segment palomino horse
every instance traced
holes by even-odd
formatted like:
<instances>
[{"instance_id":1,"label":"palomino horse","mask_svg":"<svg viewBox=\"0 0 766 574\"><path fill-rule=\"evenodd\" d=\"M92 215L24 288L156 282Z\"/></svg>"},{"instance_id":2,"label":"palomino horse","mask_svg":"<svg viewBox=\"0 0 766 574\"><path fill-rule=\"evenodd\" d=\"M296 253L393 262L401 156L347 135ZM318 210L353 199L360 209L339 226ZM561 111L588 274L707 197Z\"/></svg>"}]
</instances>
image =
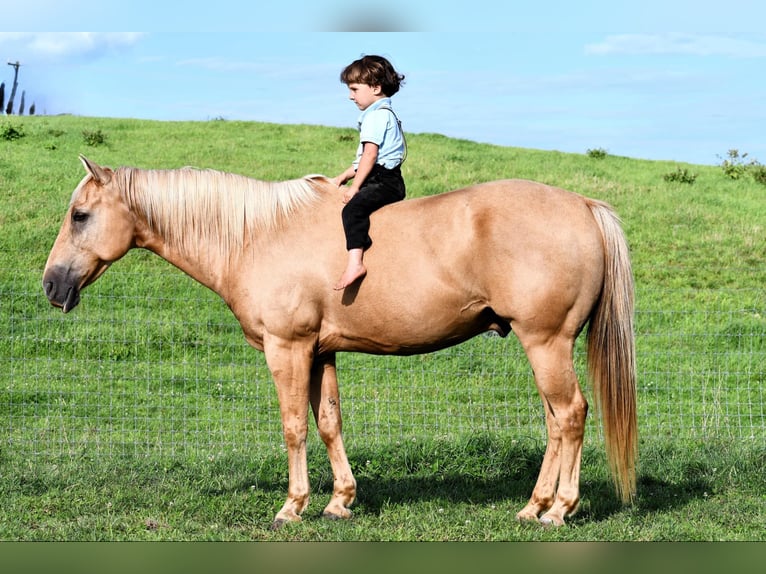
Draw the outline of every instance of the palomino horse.
<instances>
[{"instance_id":1,"label":"palomino horse","mask_svg":"<svg viewBox=\"0 0 766 574\"><path fill-rule=\"evenodd\" d=\"M539 475L528 504L517 514L517 518L561 526L579 502L579 476L587 405L577 380L573 363L574 340L588 322L588 368L603 421L607 456L618 495L627 503L634 496L637 449L633 315L633 281L627 244L615 213L604 203L536 182L512 180L485 183L430 197L406 200L383 208L373 215L371 232L374 242L366 257L367 276L342 292L332 287L345 262L339 189L319 175L285 182L265 182L207 169L144 170L128 167L111 170L81 157L87 173L76 189L44 270L43 287L50 302L67 313L79 303L81 292L133 246L151 250L221 296L238 319L249 344L263 351L277 390L289 466L289 485L286 502L276 515L273 526L299 520L310 499L306 447L309 404L328 453L334 477L334 490L324 516L347 519L357 490L341 436L341 414L336 370L337 351L408 355L428 352L460 343L482 332L515 333L526 352L545 411L548 440Z\"/></svg>"}]
</instances>

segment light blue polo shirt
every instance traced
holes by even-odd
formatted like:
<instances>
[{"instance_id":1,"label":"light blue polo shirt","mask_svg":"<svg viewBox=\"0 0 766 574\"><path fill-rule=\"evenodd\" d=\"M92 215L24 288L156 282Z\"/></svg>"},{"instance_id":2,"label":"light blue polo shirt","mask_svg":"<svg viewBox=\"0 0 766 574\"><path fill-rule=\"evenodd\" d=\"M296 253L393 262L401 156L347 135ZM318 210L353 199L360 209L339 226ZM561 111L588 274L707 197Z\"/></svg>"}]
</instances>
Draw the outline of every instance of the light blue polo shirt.
<instances>
[{"instance_id":1,"label":"light blue polo shirt","mask_svg":"<svg viewBox=\"0 0 766 574\"><path fill-rule=\"evenodd\" d=\"M391 98L383 98L370 105L359 117L360 143L357 151L357 155L353 165L356 170L362 154L363 144L368 141L379 146L377 163L389 169L393 168L402 163L405 152L405 143L401 128L398 121L391 108Z\"/></svg>"}]
</instances>

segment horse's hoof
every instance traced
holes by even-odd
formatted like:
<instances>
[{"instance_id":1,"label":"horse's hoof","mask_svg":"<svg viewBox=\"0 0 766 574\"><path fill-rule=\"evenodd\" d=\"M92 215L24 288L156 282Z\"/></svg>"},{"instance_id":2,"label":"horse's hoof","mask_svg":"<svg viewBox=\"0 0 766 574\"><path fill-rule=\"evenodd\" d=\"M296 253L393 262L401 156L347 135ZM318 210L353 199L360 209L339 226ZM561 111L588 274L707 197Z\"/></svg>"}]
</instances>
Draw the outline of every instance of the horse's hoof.
<instances>
[{"instance_id":1,"label":"horse's hoof","mask_svg":"<svg viewBox=\"0 0 766 574\"><path fill-rule=\"evenodd\" d=\"M546 529L551 528L555 528L560 527L565 525L564 521L560 519L546 515L544 515L539 519L539 523Z\"/></svg>"},{"instance_id":2,"label":"horse's hoof","mask_svg":"<svg viewBox=\"0 0 766 574\"><path fill-rule=\"evenodd\" d=\"M284 519L275 519L271 524L269 528L269 530L274 531L280 530L288 521Z\"/></svg>"},{"instance_id":3,"label":"horse's hoof","mask_svg":"<svg viewBox=\"0 0 766 574\"><path fill-rule=\"evenodd\" d=\"M325 510L322 514L322 518L333 521L337 521L349 519L352 515L351 511L347 509L347 515L341 515L331 512Z\"/></svg>"},{"instance_id":4,"label":"horse's hoof","mask_svg":"<svg viewBox=\"0 0 766 574\"><path fill-rule=\"evenodd\" d=\"M286 510L283 508L275 517L270 527L272 531L278 530L288 523L301 522L302 519L300 515L291 510Z\"/></svg>"},{"instance_id":5,"label":"horse's hoof","mask_svg":"<svg viewBox=\"0 0 766 574\"><path fill-rule=\"evenodd\" d=\"M528 513L522 511L516 514L516 519L521 525L535 524L540 523L536 514Z\"/></svg>"}]
</instances>

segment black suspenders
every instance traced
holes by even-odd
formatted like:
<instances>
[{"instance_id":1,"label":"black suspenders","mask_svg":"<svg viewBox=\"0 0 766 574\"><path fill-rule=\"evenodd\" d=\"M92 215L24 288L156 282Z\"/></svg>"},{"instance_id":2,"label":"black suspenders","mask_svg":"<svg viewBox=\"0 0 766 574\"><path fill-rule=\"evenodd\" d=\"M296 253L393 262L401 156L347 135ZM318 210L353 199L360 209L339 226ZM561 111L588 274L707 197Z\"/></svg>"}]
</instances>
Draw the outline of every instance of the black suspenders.
<instances>
[{"instance_id":1,"label":"black suspenders","mask_svg":"<svg viewBox=\"0 0 766 574\"><path fill-rule=\"evenodd\" d=\"M387 104L383 104L377 109L382 109L387 110L392 113L399 128L401 133L404 145L404 151L402 159L400 163L401 165L406 160L407 154L407 145L406 138L404 132L402 128L402 124L398 117L391 107Z\"/></svg>"}]
</instances>

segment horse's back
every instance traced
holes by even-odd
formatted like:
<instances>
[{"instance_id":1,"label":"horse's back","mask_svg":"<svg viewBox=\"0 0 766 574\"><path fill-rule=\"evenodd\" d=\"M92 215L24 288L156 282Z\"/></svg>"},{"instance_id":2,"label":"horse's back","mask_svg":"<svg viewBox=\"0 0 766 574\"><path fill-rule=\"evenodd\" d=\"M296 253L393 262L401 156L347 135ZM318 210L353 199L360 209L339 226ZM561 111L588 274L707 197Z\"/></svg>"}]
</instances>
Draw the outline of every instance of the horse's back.
<instances>
[{"instance_id":1,"label":"horse's back","mask_svg":"<svg viewBox=\"0 0 766 574\"><path fill-rule=\"evenodd\" d=\"M562 189L526 180L500 180L476 185L434 196L412 199L390 206L373 216L371 234L382 256L393 261L411 256L421 260L424 271L430 268L429 262L441 266L453 266L460 263L462 272L471 271L474 277L491 272L501 266L506 274L510 265L528 267L541 273L552 269L558 274L579 270L583 264L593 265L602 259L602 236L585 197Z\"/></svg>"},{"instance_id":2,"label":"horse's back","mask_svg":"<svg viewBox=\"0 0 766 574\"><path fill-rule=\"evenodd\" d=\"M574 225L585 229L593 227L593 218L587 206L588 200L583 196L563 189L533 181L516 179L508 179L477 184L435 195L410 199L387 206L372 215L373 228L379 225L378 235L382 237L388 234L390 229L398 229L400 221L413 229L421 229L430 234L432 226L439 224L448 226L451 221L465 229L467 223L475 222L479 231L486 225L499 221L533 230L541 229L546 234L551 232L545 225L557 223L566 228Z\"/></svg>"}]
</instances>

